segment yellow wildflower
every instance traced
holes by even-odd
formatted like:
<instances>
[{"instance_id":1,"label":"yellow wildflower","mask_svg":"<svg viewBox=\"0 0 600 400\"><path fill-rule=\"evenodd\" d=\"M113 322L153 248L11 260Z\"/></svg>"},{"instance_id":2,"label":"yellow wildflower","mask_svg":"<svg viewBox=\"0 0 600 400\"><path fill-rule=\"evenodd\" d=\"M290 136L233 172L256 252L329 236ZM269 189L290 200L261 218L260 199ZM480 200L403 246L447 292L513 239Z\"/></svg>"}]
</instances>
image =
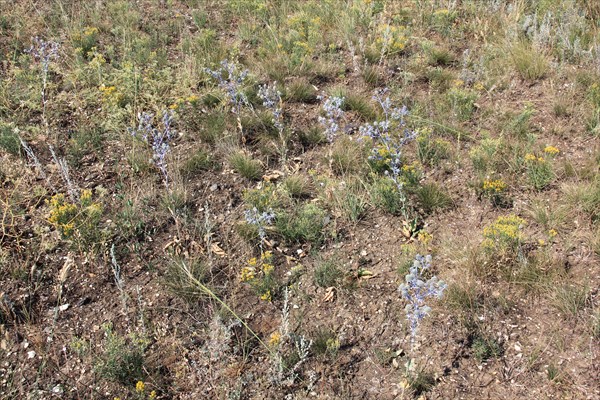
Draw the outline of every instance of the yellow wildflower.
<instances>
[{"instance_id":1,"label":"yellow wildflower","mask_svg":"<svg viewBox=\"0 0 600 400\"><path fill-rule=\"evenodd\" d=\"M136 387L135 389L137 393L143 393L145 389L145 383L143 381L139 381L136 383Z\"/></svg>"},{"instance_id":2,"label":"yellow wildflower","mask_svg":"<svg viewBox=\"0 0 600 400\"><path fill-rule=\"evenodd\" d=\"M271 273L273 271L274 267L272 264L267 263L263 263L262 268L264 273L267 274Z\"/></svg>"},{"instance_id":3,"label":"yellow wildflower","mask_svg":"<svg viewBox=\"0 0 600 400\"><path fill-rule=\"evenodd\" d=\"M253 257L248 260L248 264L251 266L256 266L257 264L257 258L255 257Z\"/></svg>"},{"instance_id":4,"label":"yellow wildflower","mask_svg":"<svg viewBox=\"0 0 600 400\"><path fill-rule=\"evenodd\" d=\"M151 392L149 396L149 399L152 400L156 399L157 395L156 391L155 390L151 391Z\"/></svg>"},{"instance_id":5,"label":"yellow wildflower","mask_svg":"<svg viewBox=\"0 0 600 400\"><path fill-rule=\"evenodd\" d=\"M549 145L544 148L544 153L549 154L547 155L553 156L559 153L561 151L557 148Z\"/></svg>"},{"instance_id":6,"label":"yellow wildflower","mask_svg":"<svg viewBox=\"0 0 600 400\"><path fill-rule=\"evenodd\" d=\"M548 234L551 238L555 237L558 233L555 229L550 229L548 233Z\"/></svg>"},{"instance_id":7,"label":"yellow wildflower","mask_svg":"<svg viewBox=\"0 0 600 400\"><path fill-rule=\"evenodd\" d=\"M420 231L417 236L417 240L420 242L424 244L428 244L433 238L433 236L427 232L425 231Z\"/></svg>"},{"instance_id":8,"label":"yellow wildflower","mask_svg":"<svg viewBox=\"0 0 600 400\"><path fill-rule=\"evenodd\" d=\"M485 88L484 85L480 82L478 82L474 84L474 89L478 91L482 91L486 89Z\"/></svg>"},{"instance_id":9,"label":"yellow wildflower","mask_svg":"<svg viewBox=\"0 0 600 400\"><path fill-rule=\"evenodd\" d=\"M92 191L88 189L83 189L80 196L80 199L82 203L86 203L90 201L92 196Z\"/></svg>"},{"instance_id":10,"label":"yellow wildflower","mask_svg":"<svg viewBox=\"0 0 600 400\"><path fill-rule=\"evenodd\" d=\"M98 33L98 28L94 27L86 27L83 33L84 33L85 36L91 36L97 33Z\"/></svg>"},{"instance_id":11,"label":"yellow wildflower","mask_svg":"<svg viewBox=\"0 0 600 400\"><path fill-rule=\"evenodd\" d=\"M506 183L501 180L485 180L483 183L483 190L487 192L498 193L503 192L506 188Z\"/></svg>"},{"instance_id":12,"label":"yellow wildflower","mask_svg":"<svg viewBox=\"0 0 600 400\"><path fill-rule=\"evenodd\" d=\"M265 291L260 297L260 299L266 301L270 302L272 299L272 295L270 290Z\"/></svg>"},{"instance_id":13,"label":"yellow wildflower","mask_svg":"<svg viewBox=\"0 0 600 400\"><path fill-rule=\"evenodd\" d=\"M252 267L243 267L241 271L240 278L241 282L247 282L253 280L255 277L255 269Z\"/></svg>"},{"instance_id":14,"label":"yellow wildflower","mask_svg":"<svg viewBox=\"0 0 600 400\"><path fill-rule=\"evenodd\" d=\"M525 156L525 160L528 161L533 161L537 160L537 158L534 154L528 153Z\"/></svg>"},{"instance_id":15,"label":"yellow wildflower","mask_svg":"<svg viewBox=\"0 0 600 400\"><path fill-rule=\"evenodd\" d=\"M278 346L281 340L281 333L277 331L276 331L271 334L269 339L268 342L269 346L273 347Z\"/></svg>"}]
</instances>

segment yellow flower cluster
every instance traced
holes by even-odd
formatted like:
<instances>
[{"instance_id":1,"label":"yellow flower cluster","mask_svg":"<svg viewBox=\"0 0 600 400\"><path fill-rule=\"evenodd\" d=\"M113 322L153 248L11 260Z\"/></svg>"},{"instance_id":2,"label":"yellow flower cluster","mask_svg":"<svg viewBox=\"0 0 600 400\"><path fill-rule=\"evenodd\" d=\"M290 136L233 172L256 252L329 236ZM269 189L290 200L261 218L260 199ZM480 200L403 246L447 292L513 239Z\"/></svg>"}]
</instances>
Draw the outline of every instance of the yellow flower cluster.
<instances>
[{"instance_id":1,"label":"yellow flower cluster","mask_svg":"<svg viewBox=\"0 0 600 400\"><path fill-rule=\"evenodd\" d=\"M136 384L135 390L137 394L141 396L141 398L145 398L144 394L146 389L145 384L143 381L138 381ZM156 399L157 395L156 391L152 390L149 394L147 398L149 399L147 400L152 400Z\"/></svg>"},{"instance_id":2,"label":"yellow flower cluster","mask_svg":"<svg viewBox=\"0 0 600 400\"><path fill-rule=\"evenodd\" d=\"M375 42L380 48L385 49L387 54L400 52L404 50L408 42L408 39L405 34L405 27L390 26L389 24L383 24L378 26L378 36Z\"/></svg>"},{"instance_id":3,"label":"yellow flower cluster","mask_svg":"<svg viewBox=\"0 0 600 400\"><path fill-rule=\"evenodd\" d=\"M495 194L501 193L505 191L506 187L506 183L499 179L497 180L485 180L483 183L483 190L488 193Z\"/></svg>"},{"instance_id":4,"label":"yellow flower cluster","mask_svg":"<svg viewBox=\"0 0 600 400\"><path fill-rule=\"evenodd\" d=\"M118 91L115 86L106 86L102 85L98 88L102 94L103 101L109 104L116 105L120 104L123 100L124 97L122 93Z\"/></svg>"},{"instance_id":5,"label":"yellow flower cluster","mask_svg":"<svg viewBox=\"0 0 600 400\"><path fill-rule=\"evenodd\" d=\"M272 301L272 295L270 290L266 290L260 297L261 300L268 301L268 302Z\"/></svg>"},{"instance_id":6,"label":"yellow flower cluster","mask_svg":"<svg viewBox=\"0 0 600 400\"><path fill-rule=\"evenodd\" d=\"M253 280L256 276L255 269L252 267L243 267L241 271L240 281L243 282L248 282Z\"/></svg>"},{"instance_id":7,"label":"yellow flower cluster","mask_svg":"<svg viewBox=\"0 0 600 400\"><path fill-rule=\"evenodd\" d=\"M68 238L72 236L76 229L79 229L82 225L91 221L97 221L102 213L102 204L92 202L92 192L86 189L81 192L80 198L78 203L71 203L66 199L64 194L60 193L53 196L47 203L50 208L50 214L47 221L54 226L59 232L63 238Z\"/></svg>"},{"instance_id":8,"label":"yellow flower cluster","mask_svg":"<svg viewBox=\"0 0 600 400\"><path fill-rule=\"evenodd\" d=\"M267 301L272 301L272 294L270 289L266 289L269 287L267 283L272 279L272 274L274 270L274 266L271 262L272 258L272 252L266 251L261 254L260 260L253 256L247 261L247 265L241 269L240 276L240 281L248 284L260 293L260 299Z\"/></svg>"},{"instance_id":9,"label":"yellow flower cluster","mask_svg":"<svg viewBox=\"0 0 600 400\"><path fill-rule=\"evenodd\" d=\"M278 331L276 331L271 334L269 339L268 342L269 346L274 347L278 346L281 341L281 333Z\"/></svg>"},{"instance_id":10,"label":"yellow flower cluster","mask_svg":"<svg viewBox=\"0 0 600 400\"><path fill-rule=\"evenodd\" d=\"M94 36L99 32L98 28L94 27L85 27L81 32L77 32L73 33L72 37L74 41L80 41L83 39L88 39Z\"/></svg>"},{"instance_id":11,"label":"yellow flower cluster","mask_svg":"<svg viewBox=\"0 0 600 400\"><path fill-rule=\"evenodd\" d=\"M417 236L417 240L423 244L425 245L429 243L433 238L433 235L423 230L420 230Z\"/></svg>"},{"instance_id":12,"label":"yellow flower cluster","mask_svg":"<svg viewBox=\"0 0 600 400\"><path fill-rule=\"evenodd\" d=\"M186 104L195 106L198 102L200 98L196 95L191 95L185 98L178 98L174 103L169 106L169 108L173 110L177 110L179 108L183 105Z\"/></svg>"},{"instance_id":13,"label":"yellow flower cluster","mask_svg":"<svg viewBox=\"0 0 600 400\"><path fill-rule=\"evenodd\" d=\"M524 158L525 158L525 161L531 162L535 162L544 163L546 160L542 157L538 157L531 153L527 153Z\"/></svg>"},{"instance_id":14,"label":"yellow flower cluster","mask_svg":"<svg viewBox=\"0 0 600 400\"><path fill-rule=\"evenodd\" d=\"M560 151L559 149L553 146L549 145L544 148L544 153L549 155L552 156L557 155Z\"/></svg>"},{"instance_id":15,"label":"yellow flower cluster","mask_svg":"<svg viewBox=\"0 0 600 400\"><path fill-rule=\"evenodd\" d=\"M74 221L78 212L77 206L66 201L64 194L57 194L50 199L49 203L51 210L48 220L60 233L62 237L68 238L73 234L75 226Z\"/></svg>"},{"instance_id":16,"label":"yellow flower cluster","mask_svg":"<svg viewBox=\"0 0 600 400\"><path fill-rule=\"evenodd\" d=\"M138 381L136 384L136 389L135 389L137 393L143 393L145 389L145 383L142 381Z\"/></svg>"},{"instance_id":17,"label":"yellow flower cluster","mask_svg":"<svg viewBox=\"0 0 600 400\"><path fill-rule=\"evenodd\" d=\"M485 238L483 245L487 248L492 248L504 246L513 247L519 244L523 240L522 227L526 224L525 220L515 215L511 215L498 217L495 222L485 227L483 231L483 234Z\"/></svg>"}]
</instances>

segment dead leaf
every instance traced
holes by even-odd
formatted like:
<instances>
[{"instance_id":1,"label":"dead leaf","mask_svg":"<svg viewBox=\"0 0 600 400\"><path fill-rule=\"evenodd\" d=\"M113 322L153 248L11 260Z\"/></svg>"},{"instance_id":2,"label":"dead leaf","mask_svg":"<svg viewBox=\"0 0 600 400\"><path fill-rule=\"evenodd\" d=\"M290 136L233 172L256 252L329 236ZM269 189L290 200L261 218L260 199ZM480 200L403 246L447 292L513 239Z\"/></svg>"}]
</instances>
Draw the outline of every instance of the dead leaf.
<instances>
[{"instance_id":1,"label":"dead leaf","mask_svg":"<svg viewBox=\"0 0 600 400\"><path fill-rule=\"evenodd\" d=\"M219 243L212 243L211 246L211 251L216 255L223 257L227 256L226 255L225 251L217 244Z\"/></svg>"},{"instance_id":2,"label":"dead leaf","mask_svg":"<svg viewBox=\"0 0 600 400\"><path fill-rule=\"evenodd\" d=\"M364 269L360 269L358 272L358 275L359 279L369 280L377 276L378 275L377 273L373 273L372 271Z\"/></svg>"},{"instance_id":3,"label":"dead leaf","mask_svg":"<svg viewBox=\"0 0 600 400\"><path fill-rule=\"evenodd\" d=\"M285 174L283 172L276 170L274 170L262 176L263 180L269 182L275 181L282 177Z\"/></svg>"},{"instance_id":4,"label":"dead leaf","mask_svg":"<svg viewBox=\"0 0 600 400\"><path fill-rule=\"evenodd\" d=\"M322 299L323 302L333 302L335 298L335 287L330 287L326 288L325 294Z\"/></svg>"}]
</instances>

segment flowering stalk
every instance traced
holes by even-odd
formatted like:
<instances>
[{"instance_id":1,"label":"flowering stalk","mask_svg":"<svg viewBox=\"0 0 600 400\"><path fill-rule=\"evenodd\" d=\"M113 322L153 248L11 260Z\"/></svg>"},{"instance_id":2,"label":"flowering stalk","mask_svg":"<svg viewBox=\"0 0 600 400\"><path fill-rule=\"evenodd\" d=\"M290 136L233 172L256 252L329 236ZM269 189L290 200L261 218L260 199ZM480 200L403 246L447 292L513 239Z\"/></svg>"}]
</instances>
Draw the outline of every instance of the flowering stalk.
<instances>
[{"instance_id":1,"label":"flowering stalk","mask_svg":"<svg viewBox=\"0 0 600 400\"><path fill-rule=\"evenodd\" d=\"M407 128L405 118L410 113L405 105L401 108L393 107L389 97L383 97L386 90L376 92L373 98L381 107L384 115L384 120L364 124L358 129L362 136L371 138L374 142L380 144L373 147L371 156L368 159L386 163L388 168L385 172L392 180L396 186L402 203L402 210L404 217L408 219L406 208L407 199L403 189L404 183L401 177L401 169L403 161L402 154L402 149L405 145L416 137L416 132ZM392 130L396 129L400 131L400 135L394 135ZM378 147L383 146L385 157L381 153Z\"/></svg>"},{"instance_id":2,"label":"flowering stalk","mask_svg":"<svg viewBox=\"0 0 600 400\"><path fill-rule=\"evenodd\" d=\"M242 105L249 105L248 99L242 90L242 85L249 72L247 69L239 71L234 63L226 60L221 61L221 68L214 70L207 68L203 69L218 82L218 86L227 94L232 105L232 110L236 116L238 127L243 136L240 114Z\"/></svg>"},{"instance_id":3,"label":"flowering stalk","mask_svg":"<svg viewBox=\"0 0 600 400\"><path fill-rule=\"evenodd\" d=\"M344 116L344 112L341 108L344 102L344 97L328 97L324 102L322 107L326 117L320 116L318 119L319 123L324 127L326 137L328 142L332 143L340 129L339 124Z\"/></svg>"},{"instance_id":4,"label":"flowering stalk","mask_svg":"<svg viewBox=\"0 0 600 400\"><path fill-rule=\"evenodd\" d=\"M272 114L272 121L279 134L281 145L280 153L281 153L282 164L285 164L287 153L287 146L284 132L285 126L283 122L282 103L281 94L277 89L275 81L272 85L260 85L258 95L263 100L263 106L267 108Z\"/></svg>"},{"instance_id":5,"label":"flowering stalk","mask_svg":"<svg viewBox=\"0 0 600 400\"><path fill-rule=\"evenodd\" d=\"M263 243L266 237L265 227L273 222L275 215L271 209L261 212L255 207L245 211L245 219L247 223L253 225L257 227L260 240L260 245L261 253L262 255Z\"/></svg>"},{"instance_id":6,"label":"flowering stalk","mask_svg":"<svg viewBox=\"0 0 600 400\"><path fill-rule=\"evenodd\" d=\"M47 96L46 93L48 72L51 60L59 58L58 51L60 47L59 43L52 41L46 41L36 36L33 40L33 43L31 47L25 51L33 56L34 60L40 63L41 67L42 87L41 93L42 105L42 116L46 129L48 126L46 115Z\"/></svg>"},{"instance_id":7,"label":"flowering stalk","mask_svg":"<svg viewBox=\"0 0 600 400\"><path fill-rule=\"evenodd\" d=\"M430 268L432 259L431 255L424 256L417 255L405 278L405 282L399 286L399 290L403 298L408 302L405 308L406 316L408 321L411 334L411 349L414 349L414 343L420 321L431 311L430 307L426 305L427 299L431 297L441 298L447 286L444 282L433 276L426 281L424 275Z\"/></svg>"},{"instance_id":8,"label":"flowering stalk","mask_svg":"<svg viewBox=\"0 0 600 400\"><path fill-rule=\"evenodd\" d=\"M163 111L162 121L163 129L155 128L152 122L155 114L143 112L138 114L138 128L128 128L131 135L137 137L151 145L153 152L153 160L155 164L159 169L162 175L164 184L168 190L169 186L169 179L166 158L170 150L169 142L174 138L175 133L172 128L173 110Z\"/></svg>"}]
</instances>

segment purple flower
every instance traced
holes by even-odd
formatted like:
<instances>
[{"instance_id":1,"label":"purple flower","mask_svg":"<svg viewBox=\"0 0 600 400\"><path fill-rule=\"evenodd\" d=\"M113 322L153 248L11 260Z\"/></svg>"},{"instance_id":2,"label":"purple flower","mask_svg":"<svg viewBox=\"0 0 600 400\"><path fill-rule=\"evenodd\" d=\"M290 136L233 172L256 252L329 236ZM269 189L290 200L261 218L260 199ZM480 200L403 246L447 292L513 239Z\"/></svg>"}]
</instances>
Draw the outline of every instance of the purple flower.
<instances>
[{"instance_id":1,"label":"purple flower","mask_svg":"<svg viewBox=\"0 0 600 400\"><path fill-rule=\"evenodd\" d=\"M163 111L162 122L162 129L155 128L153 124L154 114L150 113L144 112L138 114L138 127L128 129L132 136L138 137L142 140L151 145L153 152L153 161L162 173L164 185L168 188L169 181L166 158L170 150L169 142L174 138L175 133L172 128L173 114L173 110L168 111Z\"/></svg>"},{"instance_id":2,"label":"purple flower","mask_svg":"<svg viewBox=\"0 0 600 400\"><path fill-rule=\"evenodd\" d=\"M262 243L266 237L265 227L273 222L275 215L271 209L261 212L255 207L251 208L253 209L246 210L244 215L247 223L253 225L257 227L260 239L261 247Z\"/></svg>"},{"instance_id":3,"label":"purple flower","mask_svg":"<svg viewBox=\"0 0 600 400\"><path fill-rule=\"evenodd\" d=\"M411 342L414 342L420 321L431 311L430 307L426 305L427 298L442 298L444 290L448 287L445 283L434 276L425 281L424 273L430 269L432 257L429 255L425 256L417 255L409 271L405 278L405 282L399 286L399 290L402 296L407 302L405 309L407 320L408 318L411 335Z\"/></svg>"},{"instance_id":4,"label":"purple flower","mask_svg":"<svg viewBox=\"0 0 600 400\"><path fill-rule=\"evenodd\" d=\"M328 142L332 143L340 128L339 123L344 116L344 112L341 108L344 102L344 97L329 97L324 102L322 108L325 113L325 117L321 116L318 119L321 124L325 129L325 134Z\"/></svg>"},{"instance_id":5,"label":"purple flower","mask_svg":"<svg viewBox=\"0 0 600 400\"><path fill-rule=\"evenodd\" d=\"M263 106L270 110L273 116L272 120L276 128L280 133L283 132L284 126L283 121L283 117L281 105L281 93L277 90L276 86L276 82L274 82L273 85L261 85L259 88L258 95L263 101Z\"/></svg>"},{"instance_id":6,"label":"purple flower","mask_svg":"<svg viewBox=\"0 0 600 400\"><path fill-rule=\"evenodd\" d=\"M242 90L242 86L243 82L247 76L249 71L245 70L239 71L234 63L223 60L221 63L221 68L214 70L207 68L203 69L218 82L218 86L228 95L230 101L234 107L233 110L238 116L242 105L248 105L249 103L245 95Z\"/></svg>"}]
</instances>

